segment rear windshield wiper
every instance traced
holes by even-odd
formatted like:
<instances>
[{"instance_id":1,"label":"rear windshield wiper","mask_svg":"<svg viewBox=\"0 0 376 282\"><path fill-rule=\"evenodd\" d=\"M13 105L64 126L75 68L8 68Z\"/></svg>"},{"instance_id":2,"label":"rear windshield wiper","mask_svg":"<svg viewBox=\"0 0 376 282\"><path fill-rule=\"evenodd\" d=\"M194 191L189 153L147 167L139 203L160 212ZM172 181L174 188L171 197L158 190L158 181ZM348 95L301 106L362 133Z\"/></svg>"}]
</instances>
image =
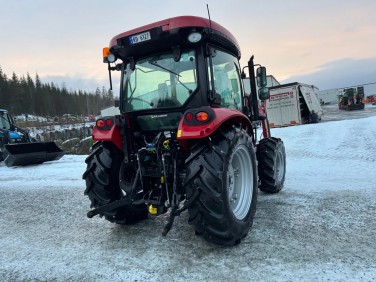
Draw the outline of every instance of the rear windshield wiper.
<instances>
[{"instance_id":1,"label":"rear windshield wiper","mask_svg":"<svg viewBox=\"0 0 376 282\"><path fill-rule=\"evenodd\" d=\"M166 68L151 60L147 62L149 63L160 68L169 72L176 75L176 76L180 77L182 76L178 74L171 70Z\"/></svg>"}]
</instances>

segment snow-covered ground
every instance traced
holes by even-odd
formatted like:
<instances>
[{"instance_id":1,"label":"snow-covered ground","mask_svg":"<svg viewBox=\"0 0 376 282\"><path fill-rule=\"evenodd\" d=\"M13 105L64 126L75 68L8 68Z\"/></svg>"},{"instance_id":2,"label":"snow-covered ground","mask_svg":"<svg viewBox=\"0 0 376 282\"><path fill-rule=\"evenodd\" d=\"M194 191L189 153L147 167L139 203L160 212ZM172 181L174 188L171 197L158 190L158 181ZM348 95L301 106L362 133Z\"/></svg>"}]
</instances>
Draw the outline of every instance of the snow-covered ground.
<instances>
[{"instance_id":1,"label":"snow-covered ground","mask_svg":"<svg viewBox=\"0 0 376 282\"><path fill-rule=\"evenodd\" d=\"M42 122L46 122L48 119L44 117L31 115L29 114L21 114L23 115L19 115L15 117L17 121L33 121Z\"/></svg>"},{"instance_id":2,"label":"snow-covered ground","mask_svg":"<svg viewBox=\"0 0 376 282\"><path fill-rule=\"evenodd\" d=\"M81 177L85 169L84 156L67 155L58 161L35 166L7 168L0 162L0 280L7 281L200 281L376 281L376 116L365 118L326 122L310 125L273 129L272 134L284 140L287 156L287 170L285 188L277 195L259 193L257 210L253 228L241 244L230 248L219 247L208 243L194 234L193 228L187 222L188 216L184 214L177 218L173 228L166 238L161 233L166 216L154 217L135 225L124 227L112 224L98 217L89 220L85 215L89 208L89 201L83 194L85 184Z\"/></svg>"}]
</instances>

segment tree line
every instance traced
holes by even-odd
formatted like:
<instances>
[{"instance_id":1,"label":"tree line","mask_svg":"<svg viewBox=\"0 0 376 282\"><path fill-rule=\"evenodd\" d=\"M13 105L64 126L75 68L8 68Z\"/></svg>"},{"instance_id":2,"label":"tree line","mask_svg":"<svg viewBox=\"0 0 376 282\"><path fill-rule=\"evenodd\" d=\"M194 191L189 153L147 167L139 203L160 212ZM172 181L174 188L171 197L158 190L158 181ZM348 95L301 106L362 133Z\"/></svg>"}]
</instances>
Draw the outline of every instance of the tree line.
<instances>
[{"instance_id":1,"label":"tree line","mask_svg":"<svg viewBox=\"0 0 376 282\"><path fill-rule=\"evenodd\" d=\"M96 89L95 93L92 93L80 90L76 91L68 91L65 86L60 87L53 83L42 83L37 73L34 80L30 76L28 72L26 76L18 76L14 71L11 78L7 77L0 67L0 108L10 111L15 115L24 114L31 114L39 116L49 116L53 117L60 116L64 114L81 115L86 116L91 114L98 115L101 109L114 105L114 100L112 91L107 91L104 87Z\"/></svg>"}]
</instances>

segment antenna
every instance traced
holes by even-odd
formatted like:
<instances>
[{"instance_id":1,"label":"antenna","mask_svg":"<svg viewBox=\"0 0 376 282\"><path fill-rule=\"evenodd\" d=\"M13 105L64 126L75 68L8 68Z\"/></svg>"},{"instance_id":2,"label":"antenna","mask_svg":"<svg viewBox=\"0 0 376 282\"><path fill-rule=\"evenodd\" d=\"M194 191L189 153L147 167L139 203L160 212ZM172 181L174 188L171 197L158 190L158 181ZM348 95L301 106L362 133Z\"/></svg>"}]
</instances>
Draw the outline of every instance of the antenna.
<instances>
[{"instance_id":1,"label":"antenna","mask_svg":"<svg viewBox=\"0 0 376 282\"><path fill-rule=\"evenodd\" d=\"M210 5L206 4L207 5L207 9L209 21L210 27L210 31L212 34L212 27L210 15L209 6Z\"/></svg>"}]
</instances>

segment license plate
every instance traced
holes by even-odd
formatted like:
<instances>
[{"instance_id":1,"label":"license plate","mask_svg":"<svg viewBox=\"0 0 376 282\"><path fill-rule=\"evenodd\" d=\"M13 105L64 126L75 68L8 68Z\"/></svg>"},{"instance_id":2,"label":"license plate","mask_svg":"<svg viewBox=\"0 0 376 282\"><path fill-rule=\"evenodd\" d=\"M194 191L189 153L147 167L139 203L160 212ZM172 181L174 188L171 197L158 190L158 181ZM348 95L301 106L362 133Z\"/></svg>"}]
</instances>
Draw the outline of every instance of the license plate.
<instances>
[{"instance_id":1,"label":"license plate","mask_svg":"<svg viewBox=\"0 0 376 282\"><path fill-rule=\"evenodd\" d=\"M132 45L137 44L142 42L147 41L151 39L150 32L145 32L143 33L142 33L130 36L129 38L131 46Z\"/></svg>"}]
</instances>

